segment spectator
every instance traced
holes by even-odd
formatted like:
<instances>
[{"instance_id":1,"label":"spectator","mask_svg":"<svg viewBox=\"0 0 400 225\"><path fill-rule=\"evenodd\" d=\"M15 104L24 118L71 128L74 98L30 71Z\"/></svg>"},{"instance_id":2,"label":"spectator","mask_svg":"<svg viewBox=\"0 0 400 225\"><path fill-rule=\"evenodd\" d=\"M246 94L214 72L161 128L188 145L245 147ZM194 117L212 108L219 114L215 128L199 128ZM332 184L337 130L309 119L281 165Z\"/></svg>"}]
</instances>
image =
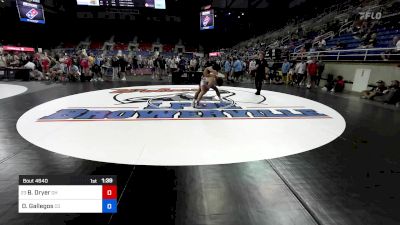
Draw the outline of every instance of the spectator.
<instances>
[{"instance_id":1,"label":"spectator","mask_svg":"<svg viewBox=\"0 0 400 225\"><path fill-rule=\"evenodd\" d=\"M33 71L34 69L35 71L35 67L36 67L34 63L30 61L28 61L23 67L27 69L29 69Z\"/></svg>"},{"instance_id":2,"label":"spectator","mask_svg":"<svg viewBox=\"0 0 400 225\"><path fill-rule=\"evenodd\" d=\"M126 81L126 70L128 63L126 58L123 55L119 57L118 62L120 69L120 76L122 76L121 81Z\"/></svg>"},{"instance_id":3,"label":"spectator","mask_svg":"<svg viewBox=\"0 0 400 225\"><path fill-rule=\"evenodd\" d=\"M90 53L90 55L88 57L88 62L90 67L92 67L94 64L96 59L95 58L93 54L94 53Z\"/></svg>"},{"instance_id":4,"label":"spectator","mask_svg":"<svg viewBox=\"0 0 400 225\"><path fill-rule=\"evenodd\" d=\"M321 38L318 42L318 50L320 51L324 51L326 48L326 43L325 39Z\"/></svg>"},{"instance_id":5,"label":"spectator","mask_svg":"<svg viewBox=\"0 0 400 225\"><path fill-rule=\"evenodd\" d=\"M314 88L316 83L318 70L318 64L316 62L316 58L313 58L311 62L307 65L307 71L309 78L309 84L307 86L308 89Z\"/></svg>"},{"instance_id":6,"label":"spectator","mask_svg":"<svg viewBox=\"0 0 400 225\"><path fill-rule=\"evenodd\" d=\"M169 68L170 66L170 72L173 73L177 71L177 67L178 68L176 59L172 58L169 62L170 63Z\"/></svg>"},{"instance_id":7,"label":"spectator","mask_svg":"<svg viewBox=\"0 0 400 225\"><path fill-rule=\"evenodd\" d=\"M186 60L183 58L178 58L179 62L178 63L178 69L181 70L179 71L183 73L186 69Z\"/></svg>"},{"instance_id":8,"label":"spectator","mask_svg":"<svg viewBox=\"0 0 400 225\"><path fill-rule=\"evenodd\" d=\"M150 57L147 62L147 65L150 70L152 75L152 79L154 80L156 75L155 72L154 61L153 57Z\"/></svg>"},{"instance_id":9,"label":"spectator","mask_svg":"<svg viewBox=\"0 0 400 225\"><path fill-rule=\"evenodd\" d=\"M33 62L29 61L23 66L23 67L30 70L30 78L37 80L42 80L44 78L42 73L36 69L36 65Z\"/></svg>"},{"instance_id":10,"label":"spectator","mask_svg":"<svg viewBox=\"0 0 400 225\"><path fill-rule=\"evenodd\" d=\"M287 59L284 59L284 62L283 62L281 70L282 70L283 82L285 82L287 85L288 80L287 79L287 75L289 71L291 66Z\"/></svg>"},{"instance_id":11,"label":"spectator","mask_svg":"<svg viewBox=\"0 0 400 225\"><path fill-rule=\"evenodd\" d=\"M252 59L251 61L250 59L249 66L249 73L252 79L253 78L255 77L256 67L256 60Z\"/></svg>"},{"instance_id":12,"label":"spectator","mask_svg":"<svg viewBox=\"0 0 400 225\"><path fill-rule=\"evenodd\" d=\"M320 81L325 68L325 63L321 60L319 60L317 64L318 66L318 72L317 76L316 85L319 86Z\"/></svg>"},{"instance_id":13,"label":"spectator","mask_svg":"<svg viewBox=\"0 0 400 225\"><path fill-rule=\"evenodd\" d=\"M68 76L67 74L69 80L74 82L80 79L81 75L81 74L77 65L73 64L70 68L68 72Z\"/></svg>"},{"instance_id":14,"label":"spectator","mask_svg":"<svg viewBox=\"0 0 400 225\"><path fill-rule=\"evenodd\" d=\"M243 82L244 76L246 75L247 67L247 62L246 64L245 60L241 60L242 66L241 76L240 79L241 77L240 81Z\"/></svg>"},{"instance_id":15,"label":"spectator","mask_svg":"<svg viewBox=\"0 0 400 225\"><path fill-rule=\"evenodd\" d=\"M58 81L62 79L61 78L63 74L63 69L60 62L56 61L56 64L49 70L50 76L50 80L54 81Z\"/></svg>"},{"instance_id":16,"label":"spectator","mask_svg":"<svg viewBox=\"0 0 400 225\"><path fill-rule=\"evenodd\" d=\"M7 59L6 52L5 54L1 54L0 57L0 68L2 68L7 67L8 63L7 64Z\"/></svg>"},{"instance_id":17,"label":"spectator","mask_svg":"<svg viewBox=\"0 0 400 225\"><path fill-rule=\"evenodd\" d=\"M306 64L303 58L301 61L297 63L295 67L296 81L296 85L299 86L300 86L301 83L305 77L306 69Z\"/></svg>"},{"instance_id":18,"label":"spectator","mask_svg":"<svg viewBox=\"0 0 400 225\"><path fill-rule=\"evenodd\" d=\"M230 79L231 77L230 78L232 67L232 59L229 57L228 57L225 62L224 65L224 70L225 76L227 81L234 81Z\"/></svg>"},{"instance_id":19,"label":"spectator","mask_svg":"<svg viewBox=\"0 0 400 225\"><path fill-rule=\"evenodd\" d=\"M11 60L9 62L9 66L14 67L19 67L20 65L20 58L17 54L13 54L15 55L12 55Z\"/></svg>"},{"instance_id":20,"label":"spectator","mask_svg":"<svg viewBox=\"0 0 400 225\"><path fill-rule=\"evenodd\" d=\"M81 81L83 81L83 82L87 80L90 81L91 76L90 71L89 58L83 55L82 55L81 59L80 64L82 71L82 76L83 76Z\"/></svg>"},{"instance_id":21,"label":"spectator","mask_svg":"<svg viewBox=\"0 0 400 225\"><path fill-rule=\"evenodd\" d=\"M364 45L360 46L362 48L372 48L376 47L377 43L377 37L376 33L372 33L369 38L369 35L367 35L366 39L364 41Z\"/></svg>"},{"instance_id":22,"label":"spectator","mask_svg":"<svg viewBox=\"0 0 400 225\"><path fill-rule=\"evenodd\" d=\"M117 76L119 77L119 60L117 56L113 56L115 57L112 57L111 62L111 66L113 70L112 77L113 81L114 80L118 77Z\"/></svg>"},{"instance_id":23,"label":"spectator","mask_svg":"<svg viewBox=\"0 0 400 225\"><path fill-rule=\"evenodd\" d=\"M328 74L328 75L325 86L321 89L324 91L329 91L333 90L334 86L334 81L333 76L332 74Z\"/></svg>"},{"instance_id":24,"label":"spectator","mask_svg":"<svg viewBox=\"0 0 400 225\"><path fill-rule=\"evenodd\" d=\"M164 57L162 56L161 55L160 62L160 76L159 80L162 80L162 77L166 75L166 61Z\"/></svg>"},{"instance_id":25,"label":"spectator","mask_svg":"<svg viewBox=\"0 0 400 225\"><path fill-rule=\"evenodd\" d=\"M374 100L377 101L386 103L391 104L398 104L400 101L400 84L398 80L393 80L387 90L383 91L383 95L374 97Z\"/></svg>"},{"instance_id":26,"label":"spectator","mask_svg":"<svg viewBox=\"0 0 400 225\"><path fill-rule=\"evenodd\" d=\"M294 68L290 68L287 76L288 82L289 85L293 85L293 83L295 79L295 75Z\"/></svg>"},{"instance_id":27,"label":"spectator","mask_svg":"<svg viewBox=\"0 0 400 225\"><path fill-rule=\"evenodd\" d=\"M347 44L343 43L340 41L339 40L336 44L336 47L334 49L338 50L345 49L347 48Z\"/></svg>"},{"instance_id":28,"label":"spectator","mask_svg":"<svg viewBox=\"0 0 400 225\"><path fill-rule=\"evenodd\" d=\"M276 75L278 76L275 76L273 81L272 82L273 84L280 85L284 84L283 79L282 81L282 76Z\"/></svg>"},{"instance_id":29,"label":"spectator","mask_svg":"<svg viewBox=\"0 0 400 225\"><path fill-rule=\"evenodd\" d=\"M383 60L388 61L386 60L392 59L390 60L400 59L400 55L396 55L399 54L400 54L400 40L399 36L394 36L392 42L390 48L395 48L384 52L385 53L381 55Z\"/></svg>"},{"instance_id":30,"label":"spectator","mask_svg":"<svg viewBox=\"0 0 400 225\"><path fill-rule=\"evenodd\" d=\"M132 64L133 66L133 61L132 57L126 57L127 64L126 69L126 76L128 76L132 75L133 68ZM135 73L134 75L136 75Z\"/></svg>"},{"instance_id":31,"label":"spectator","mask_svg":"<svg viewBox=\"0 0 400 225\"><path fill-rule=\"evenodd\" d=\"M384 82L381 80L380 80L376 82L377 84L378 85L370 90L366 90L361 93L361 98L368 99L372 100L375 96L379 96L383 95L385 90L387 89Z\"/></svg>"},{"instance_id":32,"label":"spectator","mask_svg":"<svg viewBox=\"0 0 400 225\"><path fill-rule=\"evenodd\" d=\"M71 67L73 62L72 61L71 57L69 57L66 53L63 59L63 61L66 67L65 70L66 68L66 73L68 73L68 72Z\"/></svg>"},{"instance_id":33,"label":"spectator","mask_svg":"<svg viewBox=\"0 0 400 225\"><path fill-rule=\"evenodd\" d=\"M95 62L91 68L91 70L93 75L91 80L92 82L95 81L105 81L102 78L101 68L99 64L96 63Z\"/></svg>"},{"instance_id":34,"label":"spectator","mask_svg":"<svg viewBox=\"0 0 400 225\"><path fill-rule=\"evenodd\" d=\"M235 81L239 81L239 79L242 74L243 69L243 65L241 61L237 58L235 56L233 66L234 77Z\"/></svg>"},{"instance_id":35,"label":"spectator","mask_svg":"<svg viewBox=\"0 0 400 225\"><path fill-rule=\"evenodd\" d=\"M345 85L345 83L342 76L339 75L335 81L334 80L334 85L333 92L337 93L339 92L343 92Z\"/></svg>"},{"instance_id":36,"label":"spectator","mask_svg":"<svg viewBox=\"0 0 400 225\"><path fill-rule=\"evenodd\" d=\"M197 61L194 57L190 60L189 67L189 71L193 72L196 71L197 65Z\"/></svg>"}]
</instances>

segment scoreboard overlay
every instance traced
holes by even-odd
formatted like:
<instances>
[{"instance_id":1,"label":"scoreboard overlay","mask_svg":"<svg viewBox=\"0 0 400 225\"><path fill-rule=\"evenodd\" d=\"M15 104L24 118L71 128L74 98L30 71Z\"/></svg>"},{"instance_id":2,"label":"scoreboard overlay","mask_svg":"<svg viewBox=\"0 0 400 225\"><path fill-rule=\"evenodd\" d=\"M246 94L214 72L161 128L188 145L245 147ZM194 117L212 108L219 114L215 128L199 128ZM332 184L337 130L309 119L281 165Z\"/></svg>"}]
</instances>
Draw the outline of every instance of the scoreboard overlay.
<instances>
[{"instance_id":1,"label":"scoreboard overlay","mask_svg":"<svg viewBox=\"0 0 400 225\"><path fill-rule=\"evenodd\" d=\"M68 176L45 175L19 175L18 198L18 207L19 213L117 213L117 176L113 175Z\"/></svg>"}]
</instances>

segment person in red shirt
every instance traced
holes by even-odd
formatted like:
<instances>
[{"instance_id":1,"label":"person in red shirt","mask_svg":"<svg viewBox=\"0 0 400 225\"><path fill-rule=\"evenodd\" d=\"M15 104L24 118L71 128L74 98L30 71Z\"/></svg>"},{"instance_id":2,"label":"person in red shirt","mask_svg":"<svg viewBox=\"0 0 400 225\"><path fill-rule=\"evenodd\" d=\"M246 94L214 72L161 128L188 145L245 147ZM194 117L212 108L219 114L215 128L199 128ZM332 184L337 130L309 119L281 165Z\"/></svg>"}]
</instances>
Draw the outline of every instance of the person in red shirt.
<instances>
[{"instance_id":1,"label":"person in red shirt","mask_svg":"<svg viewBox=\"0 0 400 225\"><path fill-rule=\"evenodd\" d=\"M43 55L41 60L42 68L43 71L42 72L46 74L49 72L50 63L50 59L48 58L46 54L44 55Z\"/></svg>"},{"instance_id":2,"label":"person in red shirt","mask_svg":"<svg viewBox=\"0 0 400 225\"><path fill-rule=\"evenodd\" d=\"M336 93L341 92L344 90L345 85L345 81L344 81L342 76L339 75L336 80L335 83L334 89L332 90Z\"/></svg>"},{"instance_id":3,"label":"person in red shirt","mask_svg":"<svg viewBox=\"0 0 400 225\"><path fill-rule=\"evenodd\" d=\"M311 64L310 62L307 66L307 71L309 76L310 84L307 88L310 88L308 89L315 87L316 79L317 81L318 66L315 58L313 58Z\"/></svg>"},{"instance_id":4,"label":"person in red shirt","mask_svg":"<svg viewBox=\"0 0 400 225\"><path fill-rule=\"evenodd\" d=\"M80 62L80 63L82 70L82 74L81 81L83 82L87 80L89 81L90 79L89 62L87 57L85 56L83 56Z\"/></svg>"}]
</instances>

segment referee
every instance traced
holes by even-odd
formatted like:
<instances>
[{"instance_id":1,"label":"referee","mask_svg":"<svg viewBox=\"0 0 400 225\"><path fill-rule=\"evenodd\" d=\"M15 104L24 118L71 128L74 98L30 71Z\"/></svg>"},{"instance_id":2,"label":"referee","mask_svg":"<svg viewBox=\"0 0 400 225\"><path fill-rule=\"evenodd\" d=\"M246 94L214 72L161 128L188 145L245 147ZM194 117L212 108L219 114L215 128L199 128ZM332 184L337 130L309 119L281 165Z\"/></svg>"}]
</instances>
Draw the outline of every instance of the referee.
<instances>
[{"instance_id":1,"label":"referee","mask_svg":"<svg viewBox=\"0 0 400 225\"><path fill-rule=\"evenodd\" d=\"M256 67L255 74L255 86L257 90L256 95L260 95L260 92L262 88L263 80L265 79L266 73L265 71L267 66L268 66L267 62L264 58L264 54L260 52L258 57L260 57L256 60L256 64L255 69Z\"/></svg>"}]
</instances>

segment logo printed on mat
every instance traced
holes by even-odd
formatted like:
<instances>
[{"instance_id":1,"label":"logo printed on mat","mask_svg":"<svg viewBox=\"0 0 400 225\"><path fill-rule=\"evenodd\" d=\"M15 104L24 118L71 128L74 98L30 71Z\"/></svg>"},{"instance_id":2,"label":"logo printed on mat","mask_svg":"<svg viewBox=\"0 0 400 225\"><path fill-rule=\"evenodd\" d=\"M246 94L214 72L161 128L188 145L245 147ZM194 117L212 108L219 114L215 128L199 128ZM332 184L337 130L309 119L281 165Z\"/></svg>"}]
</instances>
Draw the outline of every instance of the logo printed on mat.
<instances>
[{"instance_id":1,"label":"logo printed on mat","mask_svg":"<svg viewBox=\"0 0 400 225\"><path fill-rule=\"evenodd\" d=\"M233 87L220 87L222 103L213 91L209 91L204 97L200 107L193 108L191 104L198 86L174 86L150 86L117 88L81 93L53 100L30 109L17 121L17 130L26 140L46 150L77 158L105 162L135 165L160 165L164 166L201 165L234 163L275 158L299 153L320 147L336 139L345 130L345 121L339 113L327 106L311 100L278 92L264 91L258 97L253 89Z\"/></svg>"}]
</instances>

